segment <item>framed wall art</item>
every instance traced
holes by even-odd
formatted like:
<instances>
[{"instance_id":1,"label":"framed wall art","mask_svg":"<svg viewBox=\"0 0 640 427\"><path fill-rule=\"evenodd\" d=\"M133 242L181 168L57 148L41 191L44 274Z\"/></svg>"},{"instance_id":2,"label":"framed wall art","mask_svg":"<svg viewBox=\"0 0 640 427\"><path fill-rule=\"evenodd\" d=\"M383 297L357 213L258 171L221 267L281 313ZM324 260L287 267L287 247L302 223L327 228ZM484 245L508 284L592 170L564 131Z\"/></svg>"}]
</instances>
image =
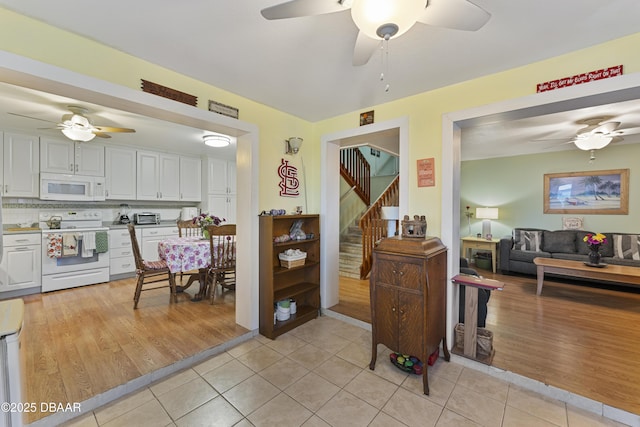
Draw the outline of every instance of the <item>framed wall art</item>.
<instances>
[{"instance_id":1,"label":"framed wall art","mask_svg":"<svg viewBox=\"0 0 640 427\"><path fill-rule=\"evenodd\" d=\"M629 169L618 169L614 170L607 170L544 174L544 213L555 214L589 214L622 215L628 214L629 196Z\"/></svg>"}]
</instances>

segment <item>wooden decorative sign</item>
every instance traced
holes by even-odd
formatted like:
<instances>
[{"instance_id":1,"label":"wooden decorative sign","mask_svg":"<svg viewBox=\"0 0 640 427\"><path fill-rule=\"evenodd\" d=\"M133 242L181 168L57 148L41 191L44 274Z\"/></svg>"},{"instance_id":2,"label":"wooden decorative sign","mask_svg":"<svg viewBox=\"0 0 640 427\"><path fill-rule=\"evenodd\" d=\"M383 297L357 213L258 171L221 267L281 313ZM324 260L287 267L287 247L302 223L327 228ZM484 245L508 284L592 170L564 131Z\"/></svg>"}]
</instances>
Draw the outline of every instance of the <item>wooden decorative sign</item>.
<instances>
[{"instance_id":1,"label":"wooden decorative sign","mask_svg":"<svg viewBox=\"0 0 640 427\"><path fill-rule=\"evenodd\" d=\"M193 106L197 106L197 97L180 91L145 80L141 78L142 84L142 91L149 93L169 99L184 103Z\"/></svg>"},{"instance_id":2,"label":"wooden decorative sign","mask_svg":"<svg viewBox=\"0 0 640 427\"><path fill-rule=\"evenodd\" d=\"M290 165L288 161L283 158L281 160L281 164L278 168L278 174L280 178L280 184L279 182L280 191L278 195L288 197L295 197L299 196L299 189L300 183L297 176L298 172L296 166Z\"/></svg>"},{"instance_id":3,"label":"wooden decorative sign","mask_svg":"<svg viewBox=\"0 0 640 427\"><path fill-rule=\"evenodd\" d=\"M234 107L230 106L211 100L209 100L209 106L208 104L209 111L237 119L239 118L239 109Z\"/></svg>"},{"instance_id":4,"label":"wooden decorative sign","mask_svg":"<svg viewBox=\"0 0 640 427\"><path fill-rule=\"evenodd\" d=\"M608 78L619 76L623 74L623 65L619 65L603 69L597 70L559 79L537 84L537 93L558 89L565 87L581 84Z\"/></svg>"},{"instance_id":5,"label":"wooden decorative sign","mask_svg":"<svg viewBox=\"0 0 640 427\"><path fill-rule=\"evenodd\" d=\"M431 187L435 186L435 165L434 158L423 159L417 160L417 165L418 187Z\"/></svg>"}]
</instances>

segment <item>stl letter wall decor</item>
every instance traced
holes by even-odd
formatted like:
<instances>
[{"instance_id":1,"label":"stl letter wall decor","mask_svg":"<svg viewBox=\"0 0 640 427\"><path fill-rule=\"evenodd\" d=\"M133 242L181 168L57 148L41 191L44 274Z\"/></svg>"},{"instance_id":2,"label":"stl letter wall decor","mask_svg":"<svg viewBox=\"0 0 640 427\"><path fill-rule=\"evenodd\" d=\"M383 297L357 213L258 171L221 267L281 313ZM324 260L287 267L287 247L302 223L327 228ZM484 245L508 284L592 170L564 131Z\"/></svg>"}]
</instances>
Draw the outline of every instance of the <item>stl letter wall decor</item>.
<instances>
[{"instance_id":1,"label":"stl letter wall decor","mask_svg":"<svg viewBox=\"0 0 640 427\"><path fill-rule=\"evenodd\" d=\"M283 158L281 160L281 164L278 168L278 174L281 180L279 184L280 190L279 195L289 197L295 197L299 196L299 190L298 190L300 183L297 177L298 172L296 167L289 164L289 162Z\"/></svg>"}]
</instances>

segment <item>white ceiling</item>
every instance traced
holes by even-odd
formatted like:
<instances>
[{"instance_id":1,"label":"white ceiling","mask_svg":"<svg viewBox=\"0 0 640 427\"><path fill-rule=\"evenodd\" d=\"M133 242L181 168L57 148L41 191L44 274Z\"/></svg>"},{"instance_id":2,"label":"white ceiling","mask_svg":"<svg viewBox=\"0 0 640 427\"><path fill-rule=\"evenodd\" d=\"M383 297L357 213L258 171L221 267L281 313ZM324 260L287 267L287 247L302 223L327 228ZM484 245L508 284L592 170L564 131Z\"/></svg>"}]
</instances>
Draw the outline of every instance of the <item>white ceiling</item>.
<instances>
[{"instance_id":1,"label":"white ceiling","mask_svg":"<svg viewBox=\"0 0 640 427\"><path fill-rule=\"evenodd\" d=\"M391 88L386 93L378 77L383 66L376 54L366 66L354 67L350 61L357 31L348 12L267 22L260 14L261 9L277 4L281 0L195 0L184 2L153 0L94 2L88 7L86 2L78 0L39 1L35 0L0 0L0 5L17 12L84 36L138 57L312 122L519 66L638 32L640 4L637 0L563 0L513 1L473 0L493 16L480 31L468 32L417 25L404 35L390 42L390 65L385 77ZM530 143L531 139L571 137L579 127L575 120L601 115L623 122L621 128L640 127L640 109L633 103L603 107L598 109L482 126L464 131L463 148L464 158L494 157L528 149L536 152L547 149L546 143ZM186 134L200 145L203 132L170 124L145 123L143 118L41 93L29 94L25 103L13 102L0 87L6 105L0 105L0 126L34 129L48 123L3 114L8 111L57 122L70 103L90 107L95 124L137 128L137 134L113 134L112 143L129 143L127 138L148 139L146 131L160 133L167 141L184 139ZM571 149L571 144L556 143L555 149ZM617 65L603 62L602 67ZM634 142L629 136L623 143Z\"/></svg>"}]
</instances>

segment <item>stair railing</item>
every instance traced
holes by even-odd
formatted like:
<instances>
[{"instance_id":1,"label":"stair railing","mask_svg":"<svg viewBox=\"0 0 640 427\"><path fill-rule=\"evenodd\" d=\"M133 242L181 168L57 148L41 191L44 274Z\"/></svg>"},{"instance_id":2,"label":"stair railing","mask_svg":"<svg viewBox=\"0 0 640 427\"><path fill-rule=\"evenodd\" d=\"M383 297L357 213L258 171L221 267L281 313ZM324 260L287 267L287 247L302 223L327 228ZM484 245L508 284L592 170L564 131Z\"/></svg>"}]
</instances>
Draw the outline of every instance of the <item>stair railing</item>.
<instances>
[{"instance_id":1,"label":"stair railing","mask_svg":"<svg viewBox=\"0 0 640 427\"><path fill-rule=\"evenodd\" d=\"M360 279L365 280L371 270L372 262L372 255L375 243L385 236L387 231L387 221L382 219L382 207L387 206L398 206L399 202L399 176L397 176L380 196L369 208L363 215L359 222L359 227L362 231L363 238L362 241L362 251L363 249L362 264L360 270Z\"/></svg>"},{"instance_id":2,"label":"stair railing","mask_svg":"<svg viewBox=\"0 0 640 427\"><path fill-rule=\"evenodd\" d=\"M356 148L340 150L340 173L350 187L355 187L354 190L367 207L370 203L370 165L360 150Z\"/></svg>"}]
</instances>

